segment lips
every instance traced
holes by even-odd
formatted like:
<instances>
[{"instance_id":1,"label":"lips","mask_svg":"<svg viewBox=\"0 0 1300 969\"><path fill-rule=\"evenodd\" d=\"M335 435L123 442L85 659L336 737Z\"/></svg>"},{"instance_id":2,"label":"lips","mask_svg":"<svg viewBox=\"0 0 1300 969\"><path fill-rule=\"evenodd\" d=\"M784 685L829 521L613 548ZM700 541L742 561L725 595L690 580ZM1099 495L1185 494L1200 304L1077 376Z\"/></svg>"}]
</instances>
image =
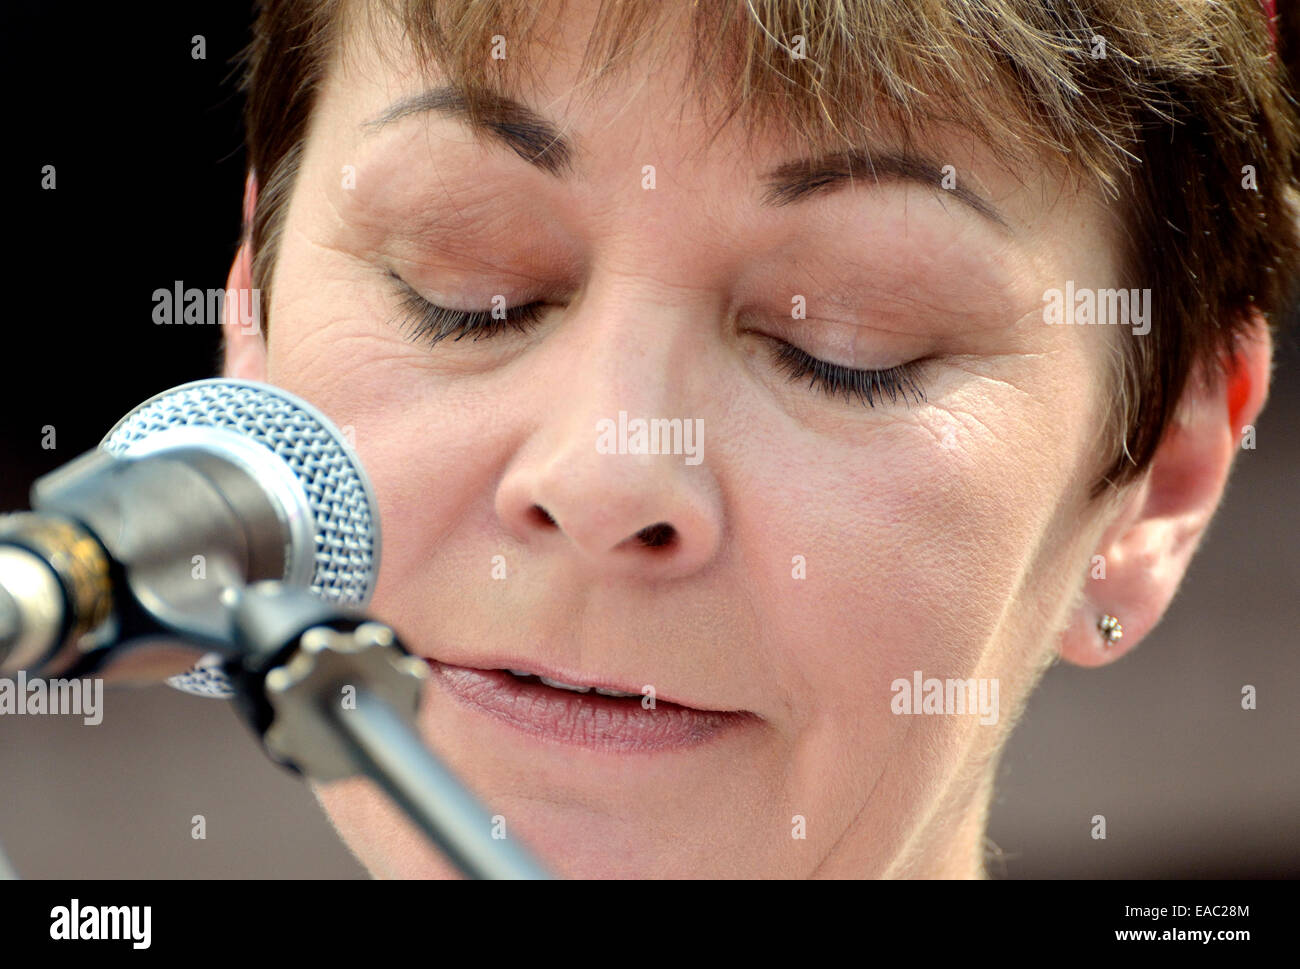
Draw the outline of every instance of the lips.
<instances>
[{"instance_id":1,"label":"lips","mask_svg":"<svg viewBox=\"0 0 1300 969\"><path fill-rule=\"evenodd\" d=\"M622 753L667 751L698 746L754 718L747 712L704 710L661 699L650 685L635 692L630 685L587 681L583 678L543 676L512 665L511 669L481 669L428 660L435 684L461 706L486 715L517 730L548 741L599 750Z\"/></svg>"}]
</instances>

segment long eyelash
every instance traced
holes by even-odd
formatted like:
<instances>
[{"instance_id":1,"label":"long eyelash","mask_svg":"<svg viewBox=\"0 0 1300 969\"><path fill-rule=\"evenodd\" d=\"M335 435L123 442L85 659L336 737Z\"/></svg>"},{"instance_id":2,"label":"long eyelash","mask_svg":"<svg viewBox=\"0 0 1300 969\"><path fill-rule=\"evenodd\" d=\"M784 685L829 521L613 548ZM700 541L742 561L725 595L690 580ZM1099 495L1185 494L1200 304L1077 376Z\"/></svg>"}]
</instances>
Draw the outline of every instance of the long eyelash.
<instances>
[{"instance_id":1,"label":"long eyelash","mask_svg":"<svg viewBox=\"0 0 1300 969\"><path fill-rule=\"evenodd\" d=\"M431 347L448 338L458 341L471 334L475 341L495 336L506 330L527 331L539 322L542 303L536 302L507 308L504 318L494 317L491 310L477 311L458 311L435 305L425 299L394 275L393 279L398 283L402 291L401 311L394 321L408 339Z\"/></svg>"},{"instance_id":2,"label":"long eyelash","mask_svg":"<svg viewBox=\"0 0 1300 969\"><path fill-rule=\"evenodd\" d=\"M818 388L830 396L843 396L846 401L860 400L874 409L876 402L887 398L892 405L901 395L905 403L909 396L918 403L927 399L918 381L919 366L914 362L883 370L857 370L823 361L788 343L776 339L774 351L778 366L787 374L792 382L808 376L810 389Z\"/></svg>"}]
</instances>

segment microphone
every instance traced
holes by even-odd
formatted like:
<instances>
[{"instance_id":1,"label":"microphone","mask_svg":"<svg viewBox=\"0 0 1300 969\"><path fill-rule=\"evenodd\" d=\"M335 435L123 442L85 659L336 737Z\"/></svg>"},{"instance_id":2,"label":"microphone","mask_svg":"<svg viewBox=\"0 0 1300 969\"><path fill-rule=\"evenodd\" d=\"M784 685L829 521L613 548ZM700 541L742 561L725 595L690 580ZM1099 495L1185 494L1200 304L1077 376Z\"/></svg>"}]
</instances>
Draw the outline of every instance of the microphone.
<instances>
[{"instance_id":1,"label":"microphone","mask_svg":"<svg viewBox=\"0 0 1300 969\"><path fill-rule=\"evenodd\" d=\"M230 645L229 592L262 580L278 580L343 606L365 606L373 593L380 557L379 515L368 476L342 433L316 409L290 393L268 384L220 378L191 382L154 396L123 417L96 448L33 483L30 512L0 517L0 675L18 672L85 675L135 646L179 641L225 648L206 652L190 672L168 678L169 685L196 695L231 697L235 691L221 668Z\"/></svg>"},{"instance_id":2,"label":"microphone","mask_svg":"<svg viewBox=\"0 0 1300 969\"><path fill-rule=\"evenodd\" d=\"M365 774L382 788L467 876L485 878L549 878L524 845L494 839L492 815L421 740L413 724L428 666L404 648L391 628L361 616L377 578L380 549L379 513L369 479L342 433L318 411L283 389L248 381L210 379L183 385L149 399L123 418L96 448L33 483L31 512L0 517L0 674L30 671L58 676L86 676L131 651L160 641L194 643L210 648L193 671L166 680L186 693L235 698L274 760L320 781ZM337 700L342 683L354 688L356 707L344 708Z\"/></svg>"}]
</instances>

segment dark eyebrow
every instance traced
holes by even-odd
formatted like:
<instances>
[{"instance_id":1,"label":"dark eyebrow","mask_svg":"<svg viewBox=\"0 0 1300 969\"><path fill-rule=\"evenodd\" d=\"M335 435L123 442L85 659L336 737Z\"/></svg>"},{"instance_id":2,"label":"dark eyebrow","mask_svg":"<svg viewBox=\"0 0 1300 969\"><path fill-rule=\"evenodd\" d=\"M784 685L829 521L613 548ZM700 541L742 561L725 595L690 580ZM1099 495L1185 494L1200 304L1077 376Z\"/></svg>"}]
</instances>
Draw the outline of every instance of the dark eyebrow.
<instances>
[{"instance_id":1,"label":"dark eyebrow","mask_svg":"<svg viewBox=\"0 0 1300 969\"><path fill-rule=\"evenodd\" d=\"M574 150L572 144L555 125L518 101L496 94L480 95L477 129L496 139L531 164L552 175L561 176L571 169ZM471 119L469 101L461 91L450 85L430 89L402 100L389 107L382 115L364 124L364 128L378 128L414 114L436 112L468 123Z\"/></svg>"},{"instance_id":2,"label":"dark eyebrow","mask_svg":"<svg viewBox=\"0 0 1300 969\"><path fill-rule=\"evenodd\" d=\"M791 204L813 195L834 190L859 178L868 178L878 183L884 181L903 181L925 185L942 193L950 194L986 218L1007 229L1008 224L997 209L983 197L959 184L950 189L942 188L943 168L935 161L909 152L850 150L780 165L765 177L768 187L763 199L764 204L778 206Z\"/></svg>"},{"instance_id":3,"label":"dark eyebrow","mask_svg":"<svg viewBox=\"0 0 1300 969\"><path fill-rule=\"evenodd\" d=\"M858 178L880 181L903 181L921 184L951 195L1005 229L1009 224L989 201L962 185L942 189L943 167L931 159L903 151L871 152L859 149L781 164L765 177L768 188L761 201L767 206L786 206L851 183ZM542 171L558 177L571 173L575 150L572 142L550 121L517 100L495 93L480 94L476 130L488 135ZM432 88L396 102L376 118L363 124L362 128L377 129L412 115L433 112L468 123L472 120L467 97L451 84Z\"/></svg>"}]
</instances>

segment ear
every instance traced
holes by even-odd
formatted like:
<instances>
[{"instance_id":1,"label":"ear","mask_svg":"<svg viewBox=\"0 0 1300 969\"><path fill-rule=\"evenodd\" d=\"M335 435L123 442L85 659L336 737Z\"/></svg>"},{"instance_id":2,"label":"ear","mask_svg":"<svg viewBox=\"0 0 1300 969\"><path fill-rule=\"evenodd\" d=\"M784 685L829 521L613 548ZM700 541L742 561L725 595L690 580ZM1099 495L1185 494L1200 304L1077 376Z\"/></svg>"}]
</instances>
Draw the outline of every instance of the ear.
<instances>
[{"instance_id":1,"label":"ear","mask_svg":"<svg viewBox=\"0 0 1300 969\"><path fill-rule=\"evenodd\" d=\"M1132 650L1159 621L1173 598L1196 549L1222 497L1231 466L1243 438L1243 428L1255 422L1266 400L1271 369L1272 339L1263 317L1255 312L1248 332L1240 338L1223 379L1210 382L1194 376L1189 382L1176 417L1164 435L1147 472L1120 501L1115 516L1097 545L1080 603L1061 639L1060 654L1065 660L1084 667L1101 666ZM1115 617L1122 626L1122 638L1109 643L1097 626L1103 614Z\"/></svg>"},{"instance_id":2,"label":"ear","mask_svg":"<svg viewBox=\"0 0 1300 969\"><path fill-rule=\"evenodd\" d=\"M243 212L243 240L237 252L228 277L222 325L224 349L222 375L226 377L265 381L267 371L266 346L261 323L261 293L253 289L252 268L252 224L257 195L256 176L250 172L246 181Z\"/></svg>"}]
</instances>

